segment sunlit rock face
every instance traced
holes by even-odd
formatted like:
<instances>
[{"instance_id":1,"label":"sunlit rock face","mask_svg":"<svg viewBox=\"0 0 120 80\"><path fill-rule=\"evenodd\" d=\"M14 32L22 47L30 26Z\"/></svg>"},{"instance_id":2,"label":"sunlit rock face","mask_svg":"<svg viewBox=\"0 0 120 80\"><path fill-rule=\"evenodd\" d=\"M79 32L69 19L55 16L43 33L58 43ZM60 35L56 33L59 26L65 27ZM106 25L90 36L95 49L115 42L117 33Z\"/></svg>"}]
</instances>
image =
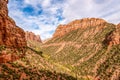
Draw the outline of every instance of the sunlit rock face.
<instances>
[{"instance_id":1,"label":"sunlit rock face","mask_svg":"<svg viewBox=\"0 0 120 80\"><path fill-rule=\"evenodd\" d=\"M84 29L85 29L89 27L93 27L100 26L101 28L105 26L103 25L107 22L105 20L97 18L83 18L85 19L77 20L73 21L65 25L59 25L54 34L53 37L60 37L66 34L67 33L68 33L79 28Z\"/></svg>"},{"instance_id":2,"label":"sunlit rock face","mask_svg":"<svg viewBox=\"0 0 120 80\"><path fill-rule=\"evenodd\" d=\"M17 26L16 25L13 19L8 16L8 10L7 6L8 0L0 0L0 45L5 45L6 47L10 47L19 48L26 47L27 43L26 45L25 32L22 30L24 29L22 29Z\"/></svg>"},{"instance_id":3,"label":"sunlit rock face","mask_svg":"<svg viewBox=\"0 0 120 80\"><path fill-rule=\"evenodd\" d=\"M8 0L0 0L0 63L4 63L14 61L24 56L25 54L25 48L27 45L25 37L25 32L22 30L24 29L22 29L17 26L16 25L14 20L8 16L8 7L7 9ZM20 53L19 55L16 53Z\"/></svg>"}]
</instances>

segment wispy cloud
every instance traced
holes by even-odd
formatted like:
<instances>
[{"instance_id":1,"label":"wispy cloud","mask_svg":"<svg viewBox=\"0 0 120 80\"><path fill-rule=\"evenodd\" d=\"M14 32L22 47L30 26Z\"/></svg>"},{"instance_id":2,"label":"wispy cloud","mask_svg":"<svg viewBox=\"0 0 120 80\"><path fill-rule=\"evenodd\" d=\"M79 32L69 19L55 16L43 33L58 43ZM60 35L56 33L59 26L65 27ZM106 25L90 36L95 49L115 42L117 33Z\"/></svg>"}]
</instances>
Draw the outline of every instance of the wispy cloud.
<instances>
[{"instance_id":1,"label":"wispy cloud","mask_svg":"<svg viewBox=\"0 0 120 80\"><path fill-rule=\"evenodd\" d=\"M102 18L110 22L115 23L119 23L120 21L120 16L119 18L120 10L120 4L119 6L120 0L84 0L9 0L9 5L8 3L9 11L9 15L16 21L17 25L21 27L26 31L31 31L37 34L40 34L42 39L44 40L45 39L51 37L55 30L58 24L59 25L61 23L68 23L68 22L73 20L78 19L89 17L95 17Z\"/></svg>"}]
</instances>

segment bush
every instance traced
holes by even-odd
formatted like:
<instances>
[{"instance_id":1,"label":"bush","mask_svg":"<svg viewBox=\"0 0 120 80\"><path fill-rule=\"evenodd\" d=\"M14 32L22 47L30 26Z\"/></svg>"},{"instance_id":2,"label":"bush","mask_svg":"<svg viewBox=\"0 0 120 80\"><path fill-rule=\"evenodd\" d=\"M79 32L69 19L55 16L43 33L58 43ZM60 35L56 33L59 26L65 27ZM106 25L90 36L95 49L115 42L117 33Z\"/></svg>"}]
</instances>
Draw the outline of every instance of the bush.
<instances>
[{"instance_id":1,"label":"bush","mask_svg":"<svg viewBox=\"0 0 120 80\"><path fill-rule=\"evenodd\" d=\"M5 45L1 45L0 47L0 51L4 50L6 48Z\"/></svg>"}]
</instances>

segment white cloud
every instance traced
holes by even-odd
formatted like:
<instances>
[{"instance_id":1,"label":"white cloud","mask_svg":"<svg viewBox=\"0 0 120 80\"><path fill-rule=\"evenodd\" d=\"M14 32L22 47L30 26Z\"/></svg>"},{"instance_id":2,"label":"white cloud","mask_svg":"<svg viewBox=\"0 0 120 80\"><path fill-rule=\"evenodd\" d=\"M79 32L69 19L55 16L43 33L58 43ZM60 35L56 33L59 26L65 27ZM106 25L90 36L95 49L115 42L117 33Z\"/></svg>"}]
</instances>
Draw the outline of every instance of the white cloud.
<instances>
[{"instance_id":1,"label":"white cloud","mask_svg":"<svg viewBox=\"0 0 120 80\"><path fill-rule=\"evenodd\" d=\"M66 22L67 22L71 21L75 19L79 19L87 17L94 17L103 18L108 21L115 23L118 23L118 20L119 20L120 23L120 19L115 20L113 19L117 17L117 18L119 17L115 16L116 15L120 12L120 4L119 6L120 1L118 0L108 0L110 1L106 0L67 0L66 4L64 6L63 11L63 15L65 18ZM111 16L113 16L114 14L114 17Z\"/></svg>"},{"instance_id":2,"label":"white cloud","mask_svg":"<svg viewBox=\"0 0 120 80\"><path fill-rule=\"evenodd\" d=\"M57 18L56 19L57 13L57 9L58 9L60 8L50 3L52 1L48 0L24 0L23 4L22 5L22 6L19 4L20 3L14 0L11 0L8 6L9 6L9 15L16 21L17 25L21 27L26 31L31 31L35 33L36 34L42 35L41 36L41 37L43 40L47 38L52 37L52 35L51 31L54 31L55 30L57 25L59 22ZM23 8L27 6L28 5L30 5L36 10L34 11L35 13L39 11L40 7L41 6L43 10L43 13L39 15L29 15L29 16L25 14L26 13L22 11ZM36 30L36 26L38 27Z\"/></svg>"},{"instance_id":3,"label":"white cloud","mask_svg":"<svg viewBox=\"0 0 120 80\"><path fill-rule=\"evenodd\" d=\"M42 5L42 7L46 8L51 6L51 0L43 0Z\"/></svg>"},{"instance_id":4,"label":"white cloud","mask_svg":"<svg viewBox=\"0 0 120 80\"><path fill-rule=\"evenodd\" d=\"M40 34L43 40L52 36L53 31L55 31L56 27L61 23L65 24L76 19L79 19L89 17L95 17L102 18L110 22L115 23L119 23L120 21L119 15L120 13L120 7L119 2L120 4L120 0L85 0L50 0L21 0L23 1L15 0L10 0L9 3L8 8L9 6L9 15L16 21L17 25L21 27L25 30L31 31L35 33L36 34ZM22 9L23 9L29 5L33 7L35 15L31 14L27 15L25 13ZM65 19L58 19L62 17ZM60 11L58 13L58 10L62 10ZM39 14L37 13L40 12Z\"/></svg>"}]
</instances>

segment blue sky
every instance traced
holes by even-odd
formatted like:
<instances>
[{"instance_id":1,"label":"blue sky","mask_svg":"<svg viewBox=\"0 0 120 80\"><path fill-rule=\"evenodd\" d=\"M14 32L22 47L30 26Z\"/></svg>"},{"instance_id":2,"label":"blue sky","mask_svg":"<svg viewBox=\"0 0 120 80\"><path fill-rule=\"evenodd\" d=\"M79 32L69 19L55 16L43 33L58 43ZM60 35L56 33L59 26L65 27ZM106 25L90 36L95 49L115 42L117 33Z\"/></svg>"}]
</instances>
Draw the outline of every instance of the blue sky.
<instances>
[{"instance_id":1,"label":"blue sky","mask_svg":"<svg viewBox=\"0 0 120 80\"><path fill-rule=\"evenodd\" d=\"M39 34L41 36L42 40L52 37L53 34L55 30L59 24L65 24L76 19L78 19L90 17L102 18L109 22L116 24L118 24L120 21L120 0L9 0L8 9L9 9L9 13L10 17L11 17L15 20L17 25L22 28L26 31L31 31L35 33L35 34Z\"/></svg>"}]
</instances>

